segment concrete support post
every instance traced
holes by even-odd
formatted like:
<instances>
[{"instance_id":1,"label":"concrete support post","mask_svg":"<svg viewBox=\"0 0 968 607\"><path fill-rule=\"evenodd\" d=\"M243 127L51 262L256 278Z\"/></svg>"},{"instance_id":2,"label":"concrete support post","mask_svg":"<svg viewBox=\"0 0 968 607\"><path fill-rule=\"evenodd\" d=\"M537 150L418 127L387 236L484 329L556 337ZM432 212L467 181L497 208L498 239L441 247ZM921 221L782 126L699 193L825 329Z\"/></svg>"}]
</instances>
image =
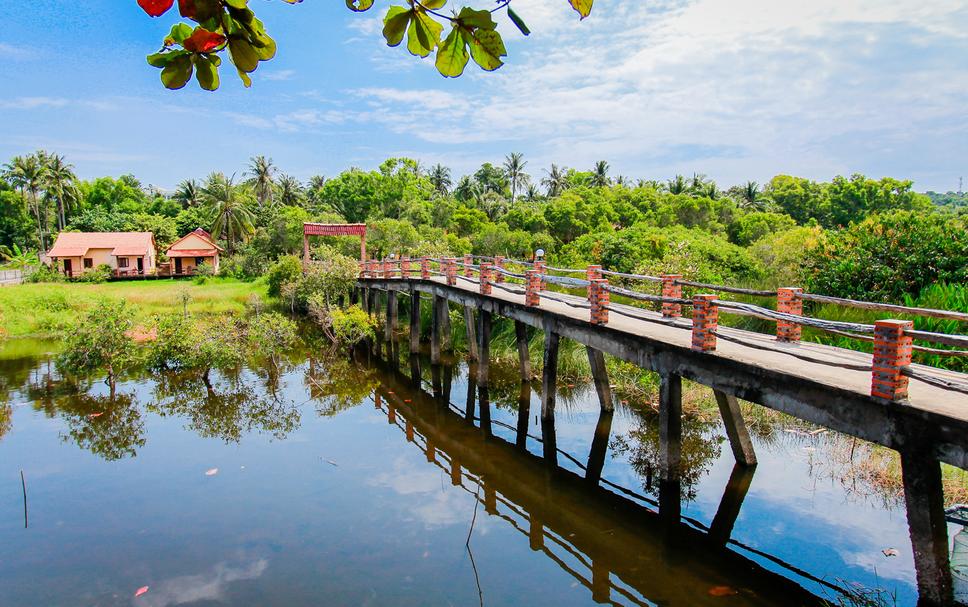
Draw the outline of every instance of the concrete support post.
<instances>
[{"instance_id":1,"label":"concrete support post","mask_svg":"<svg viewBox=\"0 0 968 607\"><path fill-rule=\"evenodd\" d=\"M473 267L472 269L473 261L473 257L470 255L463 255L463 265L464 271L463 273L464 277L470 278L473 277Z\"/></svg>"},{"instance_id":2,"label":"concrete support post","mask_svg":"<svg viewBox=\"0 0 968 607\"><path fill-rule=\"evenodd\" d=\"M607 289L608 281L604 279L591 279L589 287L590 315L590 322L594 325L604 325L608 323L609 316L610 293Z\"/></svg>"},{"instance_id":3,"label":"concrete support post","mask_svg":"<svg viewBox=\"0 0 968 607\"><path fill-rule=\"evenodd\" d=\"M421 318L420 311L421 300L420 293L412 290L409 314L410 318L410 351L412 354L419 353L420 348Z\"/></svg>"},{"instance_id":4,"label":"concrete support post","mask_svg":"<svg viewBox=\"0 0 968 607\"><path fill-rule=\"evenodd\" d=\"M613 411L610 409L602 409L595 431L589 454L586 470L585 479L596 486L599 483L605 462L612 424L613 418Z\"/></svg>"},{"instance_id":5,"label":"concrete support post","mask_svg":"<svg viewBox=\"0 0 968 607\"><path fill-rule=\"evenodd\" d=\"M718 307L714 304L718 296L713 294L705 294L693 296L693 305L692 350L706 352L716 350L717 338L715 334L718 329Z\"/></svg>"},{"instance_id":6,"label":"concrete support post","mask_svg":"<svg viewBox=\"0 0 968 607\"><path fill-rule=\"evenodd\" d=\"M451 286L455 286L457 282L457 269L456 260L453 258L447 258L446 260L445 273L447 284Z\"/></svg>"},{"instance_id":7,"label":"concrete support post","mask_svg":"<svg viewBox=\"0 0 968 607\"><path fill-rule=\"evenodd\" d=\"M594 382L602 409L608 411L612 411L614 407L607 369L605 363L604 355L601 351L591 347L586 347L589 362Z\"/></svg>"},{"instance_id":8,"label":"concrete support post","mask_svg":"<svg viewBox=\"0 0 968 607\"><path fill-rule=\"evenodd\" d=\"M477 383L482 387L486 387L489 379L489 362L490 344L492 328L492 313L483 309L479 311L479 328L478 332L479 344L479 352L478 375Z\"/></svg>"},{"instance_id":9,"label":"concrete support post","mask_svg":"<svg viewBox=\"0 0 968 607\"><path fill-rule=\"evenodd\" d=\"M515 320L515 333L517 346L519 357L519 364L522 380L528 382L532 379L532 375L530 359L529 344L527 332L527 325L520 321Z\"/></svg>"},{"instance_id":10,"label":"concrete support post","mask_svg":"<svg viewBox=\"0 0 968 607\"><path fill-rule=\"evenodd\" d=\"M677 281L682 278L682 275L674 274L662 274L662 297L671 298L682 298L682 287ZM661 307L662 315L667 318L677 318L681 317L681 304L673 303L663 303Z\"/></svg>"},{"instance_id":11,"label":"concrete support post","mask_svg":"<svg viewBox=\"0 0 968 607\"><path fill-rule=\"evenodd\" d=\"M949 562L947 528L945 516L942 477L940 463L926 454L926 450L913 449L901 453L902 474L909 530L913 548L920 607L947 607L954 604L951 571Z\"/></svg>"},{"instance_id":12,"label":"concrete support post","mask_svg":"<svg viewBox=\"0 0 968 607\"><path fill-rule=\"evenodd\" d=\"M465 305L463 310L468 352L469 357L471 361L477 361L479 357L478 354L478 347L476 331L476 325L474 309L471 305Z\"/></svg>"},{"instance_id":13,"label":"concrete support post","mask_svg":"<svg viewBox=\"0 0 968 607\"><path fill-rule=\"evenodd\" d=\"M431 363L435 365L440 364L441 360L443 324L442 318L443 314L442 310L446 310L446 300L439 296L434 295L432 309L431 351Z\"/></svg>"},{"instance_id":14,"label":"concrete support post","mask_svg":"<svg viewBox=\"0 0 968 607\"><path fill-rule=\"evenodd\" d=\"M385 338L388 344L393 342L398 323L397 316L397 295L396 291L388 290L386 298Z\"/></svg>"},{"instance_id":15,"label":"concrete support post","mask_svg":"<svg viewBox=\"0 0 968 607\"><path fill-rule=\"evenodd\" d=\"M420 276L422 280L430 280L430 260L426 257L422 257L420 261Z\"/></svg>"},{"instance_id":16,"label":"concrete support post","mask_svg":"<svg viewBox=\"0 0 968 607\"><path fill-rule=\"evenodd\" d=\"M716 513L710 525L709 532L710 538L718 544L724 546L728 543L743 503L751 485L756 466L749 467L736 464L733 468Z\"/></svg>"},{"instance_id":17,"label":"concrete support post","mask_svg":"<svg viewBox=\"0 0 968 607\"><path fill-rule=\"evenodd\" d=\"M543 360L544 362L542 386L542 419L549 419L553 417L556 404L557 370L560 336L550 329L545 332L545 347Z\"/></svg>"},{"instance_id":18,"label":"concrete support post","mask_svg":"<svg viewBox=\"0 0 968 607\"><path fill-rule=\"evenodd\" d=\"M483 295L491 295L492 291L493 272L491 263L481 261L479 277L480 279L480 293Z\"/></svg>"},{"instance_id":19,"label":"concrete support post","mask_svg":"<svg viewBox=\"0 0 968 607\"><path fill-rule=\"evenodd\" d=\"M525 305L532 307L536 307L540 306L541 276L536 270L528 270L526 273L526 284Z\"/></svg>"},{"instance_id":20,"label":"concrete support post","mask_svg":"<svg viewBox=\"0 0 968 607\"><path fill-rule=\"evenodd\" d=\"M590 302L592 298L592 286L591 281L602 278L602 267L599 265L589 265L586 270L586 278L589 282L587 290L587 298Z\"/></svg>"},{"instance_id":21,"label":"concrete support post","mask_svg":"<svg viewBox=\"0 0 968 607\"><path fill-rule=\"evenodd\" d=\"M872 382L871 395L893 401L905 400L908 396L908 378L902 374L903 368L910 365L912 359L913 339L904 332L913 328L913 322L898 320L883 320L875 322Z\"/></svg>"},{"instance_id":22,"label":"concrete support post","mask_svg":"<svg viewBox=\"0 0 968 607\"><path fill-rule=\"evenodd\" d=\"M777 293L777 311L783 313L800 316L802 316L803 301L800 297L803 291L801 288L778 288ZM778 341L787 342L796 342L800 341L801 335L801 326L797 323L778 319L776 329L777 332L776 337Z\"/></svg>"},{"instance_id":23,"label":"concrete support post","mask_svg":"<svg viewBox=\"0 0 968 607\"><path fill-rule=\"evenodd\" d=\"M736 462L744 466L755 466L757 461L752 442L740 408L738 400L734 397L718 390L713 390L724 424L726 433Z\"/></svg>"},{"instance_id":24,"label":"concrete support post","mask_svg":"<svg viewBox=\"0 0 968 607\"><path fill-rule=\"evenodd\" d=\"M659 412L660 474L661 480L675 480L679 478L681 458L682 416L682 398L681 377L674 374L668 374L661 377Z\"/></svg>"},{"instance_id":25,"label":"concrete support post","mask_svg":"<svg viewBox=\"0 0 968 607\"><path fill-rule=\"evenodd\" d=\"M515 445L520 448L526 448L528 433L530 414L531 392L531 386L529 382L522 381L520 386L518 398L518 416L516 430Z\"/></svg>"},{"instance_id":26,"label":"concrete support post","mask_svg":"<svg viewBox=\"0 0 968 607\"><path fill-rule=\"evenodd\" d=\"M503 270L505 258L502 256L495 256L494 261L494 268L498 270ZM494 281L497 283L503 283L505 279L504 275L499 271L495 271L494 274L495 274Z\"/></svg>"},{"instance_id":27,"label":"concrete support post","mask_svg":"<svg viewBox=\"0 0 968 607\"><path fill-rule=\"evenodd\" d=\"M411 260L408 256L401 259L400 266L400 270L401 278L405 280L409 280L411 273Z\"/></svg>"}]
</instances>

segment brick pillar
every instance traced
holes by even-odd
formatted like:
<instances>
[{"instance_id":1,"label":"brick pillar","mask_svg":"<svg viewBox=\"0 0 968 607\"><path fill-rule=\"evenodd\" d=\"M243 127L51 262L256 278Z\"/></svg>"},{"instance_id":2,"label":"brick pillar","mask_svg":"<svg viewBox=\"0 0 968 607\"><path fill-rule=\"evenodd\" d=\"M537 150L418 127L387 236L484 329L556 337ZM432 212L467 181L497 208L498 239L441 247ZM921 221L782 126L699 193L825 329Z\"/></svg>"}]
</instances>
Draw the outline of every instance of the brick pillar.
<instances>
[{"instance_id":1,"label":"brick pillar","mask_svg":"<svg viewBox=\"0 0 968 607\"><path fill-rule=\"evenodd\" d=\"M359 274L361 278L365 278L367 275L365 262L359 262L358 265L360 271Z\"/></svg>"},{"instance_id":2,"label":"brick pillar","mask_svg":"<svg viewBox=\"0 0 968 607\"><path fill-rule=\"evenodd\" d=\"M473 271L471 266L473 265L473 257L470 255L463 255L463 264L464 270L463 275L468 278L473 277Z\"/></svg>"},{"instance_id":3,"label":"brick pillar","mask_svg":"<svg viewBox=\"0 0 968 607\"><path fill-rule=\"evenodd\" d=\"M682 275L672 274L662 274L662 297L673 298L682 298L682 286L676 282L683 277ZM667 318L677 318L681 317L681 305L673 303L663 303L661 309L663 316Z\"/></svg>"},{"instance_id":4,"label":"brick pillar","mask_svg":"<svg viewBox=\"0 0 968 607\"><path fill-rule=\"evenodd\" d=\"M480 293L484 295L490 295L492 291L492 287L491 283L493 279L493 275L492 264L482 261L480 265Z\"/></svg>"},{"instance_id":5,"label":"brick pillar","mask_svg":"<svg viewBox=\"0 0 968 607\"><path fill-rule=\"evenodd\" d=\"M451 286L455 286L457 282L457 263L455 258L446 258L446 268L445 272L447 284Z\"/></svg>"},{"instance_id":6,"label":"brick pillar","mask_svg":"<svg viewBox=\"0 0 968 607\"><path fill-rule=\"evenodd\" d=\"M370 259L365 262L365 273L368 278L374 278L374 270L373 263Z\"/></svg>"},{"instance_id":7,"label":"brick pillar","mask_svg":"<svg viewBox=\"0 0 968 607\"><path fill-rule=\"evenodd\" d=\"M801 288L791 288L778 288L777 293L777 312L802 316L803 301L800 297L803 291ZM801 335L801 325L793 322L778 320L776 328L777 332L776 336L778 341L789 342L796 342L800 341Z\"/></svg>"},{"instance_id":8,"label":"brick pillar","mask_svg":"<svg viewBox=\"0 0 968 607\"><path fill-rule=\"evenodd\" d=\"M904 332L913 328L913 322L898 320L881 320L875 322L875 343L873 355L872 396L878 397L894 401L905 400L908 396L908 378L900 373L902 369L911 364L912 354L912 338Z\"/></svg>"},{"instance_id":9,"label":"brick pillar","mask_svg":"<svg viewBox=\"0 0 968 607\"><path fill-rule=\"evenodd\" d=\"M383 265L383 278L388 279L392 278L393 274L391 261L387 260L384 260Z\"/></svg>"},{"instance_id":10,"label":"brick pillar","mask_svg":"<svg viewBox=\"0 0 968 607\"><path fill-rule=\"evenodd\" d=\"M422 257L420 261L420 276L422 280L430 280L430 260L426 257Z\"/></svg>"},{"instance_id":11,"label":"brick pillar","mask_svg":"<svg viewBox=\"0 0 968 607\"><path fill-rule=\"evenodd\" d=\"M406 280L410 278L411 270L411 261L409 257L405 257L401 259L400 265L401 273L401 278Z\"/></svg>"},{"instance_id":12,"label":"brick pillar","mask_svg":"<svg viewBox=\"0 0 968 607\"><path fill-rule=\"evenodd\" d=\"M606 288L608 284L607 280L600 278L591 279L589 300L591 304L590 321L592 325L604 325L608 323L610 297L610 293Z\"/></svg>"},{"instance_id":13,"label":"brick pillar","mask_svg":"<svg viewBox=\"0 0 968 607\"><path fill-rule=\"evenodd\" d=\"M714 303L718 296L713 294L703 294L693 296L693 312L692 349L705 352L716 350L717 339L715 333L718 328L718 307Z\"/></svg>"},{"instance_id":14,"label":"brick pillar","mask_svg":"<svg viewBox=\"0 0 968 607\"><path fill-rule=\"evenodd\" d=\"M527 306L536 307L540 305L541 276L536 270L526 270L526 287L525 302Z\"/></svg>"},{"instance_id":15,"label":"brick pillar","mask_svg":"<svg viewBox=\"0 0 968 607\"><path fill-rule=\"evenodd\" d=\"M547 286L543 279L543 277L547 272L547 263L543 260L535 260L533 267L534 271L538 273L538 275L542 277L541 285L541 290L546 290Z\"/></svg>"},{"instance_id":16,"label":"brick pillar","mask_svg":"<svg viewBox=\"0 0 968 607\"><path fill-rule=\"evenodd\" d=\"M589 265L586 270L586 278L589 282L587 290L587 297L588 301L592 301L592 294L593 288L592 281L603 278L601 273L602 267L599 265Z\"/></svg>"},{"instance_id":17,"label":"brick pillar","mask_svg":"<svg viewBox=\"0 0 968 607\"><path fill-rule=\"evenodd\" d=\"M504 264L505 258L502 256L495 256L494 261L494 268L499 269L504 269ZM501 272L495 271L494 274L494 282L498 283L502 283L505 281L505 277Z\"/></svg>"}]
</instances>

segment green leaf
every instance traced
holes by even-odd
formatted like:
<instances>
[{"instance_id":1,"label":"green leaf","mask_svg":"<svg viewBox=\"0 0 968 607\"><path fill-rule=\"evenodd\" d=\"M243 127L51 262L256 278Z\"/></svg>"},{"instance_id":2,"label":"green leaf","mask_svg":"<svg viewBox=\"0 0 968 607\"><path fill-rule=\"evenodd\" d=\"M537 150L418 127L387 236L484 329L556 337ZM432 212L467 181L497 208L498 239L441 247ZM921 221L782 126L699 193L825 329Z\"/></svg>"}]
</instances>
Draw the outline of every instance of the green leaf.
<instances>
[{"instance_id":1,"label":"green leaf","mask_svg":"<svg viewBox=\"0 0 968 607\"><path fill-rule=\"evenodd\" d=\"M248 74L240 70L236 70L245 87L248 88L252 86L252 81Z\"/></svg>"},{"instance_id":2,"label":"green leaf","mask_svg":"<svg viewBox=\"0 0 968 607\"><path fill-rule=\"evenodd\" d=\"M511 20L521 33L525 36L529 36L531 32L528 27L517 13L508 5L507 10L508 15Z\"/></svg>"},{"instance_id":3,"label":"green leaf","mask_svg":"<svg viewBox=\"0 0 968 607\"><path fill-rule=\"evenodd\" d=\"M488 30L494 30L497 26L490 12L486 10L475 10L465 6L460 12L457 18L464 26L471 28L478 28Z\"/></svg>"},{"instance_id":4,"label":"green leaf","mask_svg":"<svg viewBox=\"0 0 968 607\"><path fill-rule=\"evenodd\" d=\"M181 44L186 39L192 35L193 31L192 27L184 23L178 23L173 25L168 35L165 40L165 46L170 46L174 44Z\"/></svg>"},{"instance_id":5,"label":"green leaf","mask_svg":"<svg viewBox=\"0 0 968 607\"><path fill-rule=\"evenodd\" d=\"M388 46L394 47L400 44L410 22L414 15L414 11L406 9L400 6L391 6L384 19L384 24L383 35L387 42Z\"/></svg>"},{"instance_id":6,"label":"green leaf","mask_svg":"<svg viewBox=\"0 0 968 607\"><path fill-rule=\"evenodd\" d=\"M439 43L443 27L433 18L424 11L415 11L414 17L411 21L408 33L408 49L411 54L422 58L427 56L436 48Z\"/></svg>"},{"instance_id":7,"label":"green leaf","mask_svg":"<svg viewBox=\"0 0 968 607\"><path fill-rule=\"evenodd\" d=\"M196 69L196 77L201 87L205 90L214 91L219 88L219 76L216 64L203 55L197 57L195 65Z\"/></svg>"},{"instance_id":8,"label":"green leaf","mask_svg":"<svg viewBox=\"0 0 968 607\"><path fill-rule=\"evenodd\" d=\"M245 40L237 38L229 38L229 45L230 54L233 62L239 70L248 73L253 71L258 67L259 57L255 49Z\"/></svg>"},{"instance_id":9,"label":"green leaf","mask_svg":"<svg viewBox=\"0 0 968 607\"><path fill-rule=\"evenodd\" d=\"M500 34L496 31L479 29L472 32L465 30L463 36L469 46L471 56L478 65L486 71L494 71L503 65L502 57L506 56L507 52Z\"/></svg>"},{"instance_id":10,"label":"green leaf","mask_svg":"<svg viewBox=\"0 0 968 607\"><path fill-rule=\"evenodd\" d=\"M420 3L426 8L432 10L442 8L446 4L447 0L427 0Z\"/></svg>"},{"instance_id":11,"label":"green leaf","mask_svg":"<svg viewBox=\"0 0 968 607\"><path fill-rule=\"evenodd\" d=\"M469 59L469 55L466 48L466 43L459 27L454 27L449 35L440 45L437 54L435 65L439 72L444 76L453 78L458 77L462 74Z\"/></svg>"},{"instance_id":12,"label":"green leaf","mask_svg":"<svg viewBox=\"0 0 968 607\"><path fill-rule=\"evenodd\" d=\"M183 88L192 76L193 68L192 62L190 56L186 54L177 57L170 61L161 72L161 79L164 86L171 90L175 90Z\"/></svg>"},{"instance_id":13,"label":"green leaf","mask_svg":"<svg viewBox=\"0 0 968 607\"><path fill-rule=\"evenodd\" d=\"M368 10L374 5L374 0L345 0L346 6L351 10L355 12L363 12Z\"/></svg>"},{"instance_id":14,"label":"green leaf","mask_svg":"<svg viewBox=\"0 0 968 607\"><path fill-rule=\"evenodd\" d=\"M581 15L581 20L589 16L591 12L593 3L594 0L569 0L572 7Z\"/></svg>"},{"instance_id":15,"label":"green leaf","mask_svg":"<svg viewBox=\"0 0 968 607\"><path fill-rule=\"evenodd\" d=\"M172 53L164 52L159 52L147 56L147 60L148 64L159 69L165 67L172 58Z\"/></svg>"},{"instance_id":16,"label":"green leaf","mask_svg":"<svg viewBox=\"0 0 968 607\"><path fill-rule=\"evenodd\" d=\"M236 9L246 9L248 0L223 0L229 6Z\"/></svg>"}]
</instances>

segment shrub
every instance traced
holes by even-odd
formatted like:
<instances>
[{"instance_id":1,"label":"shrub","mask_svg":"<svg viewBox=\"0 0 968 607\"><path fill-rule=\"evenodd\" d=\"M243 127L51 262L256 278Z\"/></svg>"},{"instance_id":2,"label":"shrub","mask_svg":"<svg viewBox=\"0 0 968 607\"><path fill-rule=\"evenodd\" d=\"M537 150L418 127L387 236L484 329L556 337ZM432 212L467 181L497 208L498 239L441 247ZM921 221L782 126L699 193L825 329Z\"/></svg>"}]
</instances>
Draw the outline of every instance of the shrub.
<instances>
[{"instance_id":1,"label":"shrub","mask_svg":"<svg viewBox=\"0 0 968 607\"><path fill-rule=\"evenodd\" d=\"M194 272L195 276L194 280L195 284L204 284L208 282L208 279L216 275L214 268L211 264L203 263L197 266L196 265Z\"/></svg>"},{"instance_id":2,"label":"shrub","mask_svg":"<svg viewBox=\"0 0 968 607\"><path fill-rule=\"evenodd\" d=\"M66 333L64 351L56 358L56 366L61 373L67 376L84 376L102 369L107 372L107 379L113 390L116 378L136 357L136 346L129 333L133 326L131 310L124 301L111 302L101 301Z\"/></svg>"},{"instance_id":3,"label":"shrub","mask_svg":"<svg viewBox=\"0 0 968 607\"><path fill-rule=\"evenodd\" d=\"M54 268L51 266L42 264L34 270L24 275L24 282L29 283L43 283L60 282L64 281L64 276Z\"/></svg>"},{"instance_id":4,"label":"shrub","mask_svg":"<svg viewBox=\"0 0 968 607\"><path fill-rule=\"evenodd\" d=\"M367 339L374 339L376 335L376 323L374 319L358 306L354 305L344 310L336 309L332 311L330 316L332 331L332 335L336 342L343 345L352 346L356 345Z\"/></svg>"},{"instance_id":5,"label":"shrub","mask_svg":"<svg viewBox=\"0 0 968 607\"><path fill-rule=\"evenodd\" d=\"M106 264L101 264L96 267L81 274L76 281L98 284L106 282L113 274L113 268Z\"/></svg>"},{"instance_id":6,"label":"shrub","mask_svg":"<svg viewBox=\"0 0 968 607\"><path fill-rule=\"evenodd\" d=\"M281 293L282 285L287 283L296 282L302 275L302 261L297 256L282 256L276 263L271 266L267 274L268 295L272 297L279 297Z\"/></svg>"},{"instance_id":7,"label":"shrub","mask_svg":"<svg viewBox=\"0 0 968 607\"><path fill-rule=\"evenodd\" d=\"M151 369L201 370L206 377L211 369L235 368L244 361L247 332L246 324L235 315L222 316L210 323L201 323L193 319L179 315L169 315L159 319L157 323L157 336L149 347L146 362Z\"/></svg>"},{"instance_id":8,"label":"shrub","mask_svg":"<svg viewBox=\"0 0 968 607\"><path fill-rule=\"evenodd\" d=\"M276 367L282 354L294 346L297 340L296 326L294 322L276 312L270 312L258 316L251 325L249 332L249 336L253 346L261 355L266 357Z\"/></svg>"}]
</instances>

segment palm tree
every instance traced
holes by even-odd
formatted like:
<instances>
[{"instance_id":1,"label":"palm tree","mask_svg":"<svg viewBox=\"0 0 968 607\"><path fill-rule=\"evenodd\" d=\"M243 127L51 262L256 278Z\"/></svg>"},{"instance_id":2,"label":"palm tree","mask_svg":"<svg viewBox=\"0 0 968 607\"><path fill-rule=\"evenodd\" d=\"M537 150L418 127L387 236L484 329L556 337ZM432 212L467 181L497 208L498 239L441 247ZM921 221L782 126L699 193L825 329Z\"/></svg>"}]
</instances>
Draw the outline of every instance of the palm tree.
<instances>
[{"instance_id":1,"label":"palm tree","mask_svg":"<svg viewBox=\"0 0 968 607\"><path fill-rule=\"evenodd\" d=\"M546 188L548 197L550 198L558 196L570 186L567 177L567 172L553 163L550 169L546 171L547 175L541 182Z\"/></svg>"},{"instance_id":2,"label":"palm tree","mask_svg":"<svg viewBox=\"0 0 968 607\"><path fill-rule=\"evenodd\" d=\"M768 200L760 188L759 184L754 181L749 181L738 188L738 192L737 201L740 207L747 209L755 210L759 211L764 210L768 202Z\"/></svg>"},{"instance_id":3,"label":"palm tree","mask_svg":"<svg viewBox=\"0 0 968 607\"><path fill-rule=\"evenodd\" d=\"M277 188L279 200L283 205L290 206L297 206L301 200L304 194L304 190L302 184L294 177L287 174L282 174L279 179L277 184Z\"/></svg>"},{"instance_id":4,"label":"palm tree","mask_svg":"<svg viewBox=\"0 0 968 607\"><path fill-rule=\"evenodd\" d=\"M511 189L512 205L516 200L517 193L530 179L524 171L528 161L523 161L523 154L519 153L512 153L506 157L503 165L504 173L508 180Z\"/></svg>"},{"instance_id":5,"label":"palm tree","mask_svg":"<svg viewBox=\"0 0 968 607\"><path fill-rule=\"evenodd\" d=\"M540 199L541 195L540 191L536 185L532 183L529 183L525 192L524 197L528 202L533 202Z\"/></svg>"},{"instance_id":6,"label":"palm tree","mask_svg":"<svg viewBox=\"0 0 968 607\"><path fill-rule=\"evenodd\" d=\"M74 207L80 198L76 183L77 178L72 165L66 162L63 156L54 154L47 157L46 169L43 174L42 180L46 196L54 200L55 204L59 230L63 230L67 226L66 213L69 207Z\"/></svg>"},{"instance_id":7,"label":"palm tree","mask_svg":"<svg viewBox=\"0 0 968 607\"><path fill-rule=\"evenodd\" d=\"M42 188L45 169L44 162L47 154L40 152L31 155L14 157L9 164L4 165L4 176L12 185L21 190L21 196L27 199L37 221L38 231L38 241L42 250L47 251L45 232L47 209L41 209L39 194Z\"/></svg>"},{"instance_id":8,"label":"palm tree","mask_svg":"<svg viewBox=\"0 0 968 607\"><path fill-rule=\"evenodd\" d=\"M173 199L180 203L185 208L194 207L199 206L202 202L200 187L197 181L193 179L189 179L181 182L177 187L173 195Z\"/></svg>"},{"instance_id":9,"label":"palm tree","mask_svg":"<svg viewBox=\"0 0 968 607\"><path fill-rule=\"evenodd\" d=\"M709 181L699 193L704 197L708 198L712 200L716 200L721 197L721 193L717 185L714 181Z\"/></svg>"},{"instance_id":10,"label":"palm tree","mask_svg":"<svg viewBox=\"0 0 968 607\"><path fill-rule=\"evenodd\" d=\"M665 189L665 185L657 180L651 180L639 179L637 182L637 187L642 188L647 188L652 189L658 191L662 191Z\"/></svg>"},{"instance_id":11,"label":"palm tree","mask_svg":"<svg viewBox=\"0 0 968 607\"><path fill-rule=\"evenodd\" d=\"M704 174L698 173L694 173L692 178L689 181L689 190L694 193L699 194L705 191L706 188L709 181L708 177Z\"/></svg>"},{"instance_id":12,"label":"palm tree","mask_svg":"<svg viewBox=\"0 0 968 607\"><path fill-rule=\"evenodd\" d=\"M688 188L686 179L681 175L676 175L674 179L667 180L667 191L672 194L682 194L686 192Z\"/></svg>"},{"instance_id":13,"label":"palm tree","mask_svg":"<svg viewBox=\"0 0 968 607\"><path fill-rule=\"evenodd\" d=\"M478 187L476 181L471 176L466 175L462 176L454 190L455 197L460 200L465 201L475 198L475 191Z\"/></svg>"},{"instance_id":14,"label":"palm tree","mask_svg":"<svg viewBox=\"0 0 968 607\"><path fill-rule=\"evenodd\" d=\"M593 187L607 187L611 185L611 178L607 177L610 167L607 161L602 160L595 163L592 173L591 179L589 183Z\"/></svg>"},{"instance_id":15,"label":"palm tree","mask_svg":"<svg viewBox=\"0 0 968 607\"><path fill-rule=\"evenodd\" d=\"M265 206L267 202L271 204L273 200L273 194L274 176L276 168L272 160L260 155L250 159L250 164L247 173L250 177L249 183L252 185L255 195L261 207Z\"/></svg>"},{"instance_id":16,"label":"palm tree","mask_svg":"<svg viewBox=\"0 0 968 607\"><path fill-rule=\"evenodd\" d=\"M230 178L221 173L212 173L201 191L202 199L211 217L212 233L216 238L225 237L229 254L234 251L234 246L237 241L244 241L254 230L253 224L254 214L250 208L252 201L252 194L246 186L234 184L234 176Z\"/></svg>"},{"instance_id":17,"label":"palm tree","mask_svg":"<svg viewBox=\"0 0 968 607\"><path fill-rule=\"evenodd\" d=\"M431 168L428 173L428 177L436 192L441 195L446 195L449 191L452 185L451 172L449 168L438 163Z\"/></svg>"}]
</instances>

